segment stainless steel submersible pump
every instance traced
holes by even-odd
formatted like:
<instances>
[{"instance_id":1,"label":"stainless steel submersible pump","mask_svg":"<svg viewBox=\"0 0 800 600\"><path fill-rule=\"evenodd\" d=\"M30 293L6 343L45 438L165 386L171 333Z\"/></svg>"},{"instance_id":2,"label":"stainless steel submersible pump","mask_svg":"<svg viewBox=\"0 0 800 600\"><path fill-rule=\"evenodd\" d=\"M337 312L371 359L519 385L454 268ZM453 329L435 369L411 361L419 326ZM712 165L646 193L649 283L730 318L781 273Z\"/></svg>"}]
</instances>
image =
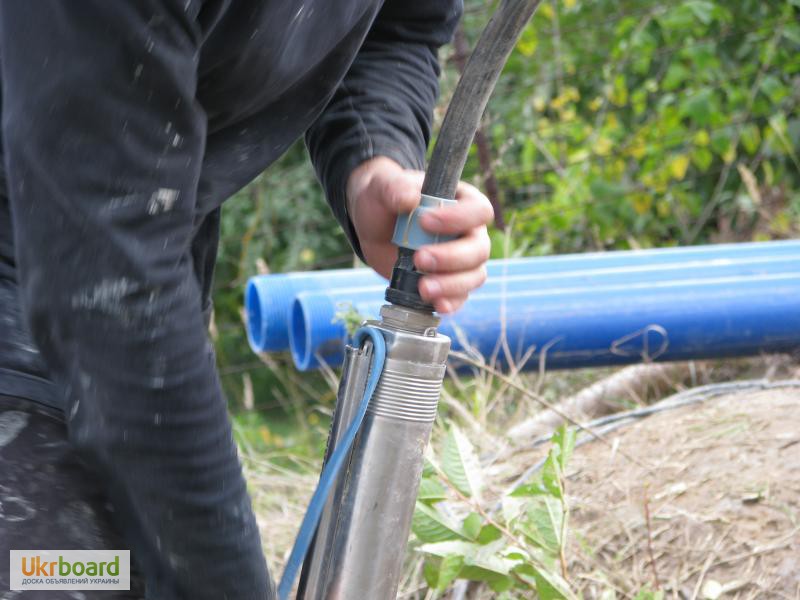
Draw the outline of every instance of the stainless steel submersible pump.
<instances>
[{"instance_id":1,"label":"stainless steel submersible pump","mask_svg":"<svg viewBox=\"0 0 800 600\"><path fill-rule=\"evenodd\" d=\"M396 597L427 445L435 418L451 340L435 331L439 321L432 308L420 298L417 287L421 275L413 265L414 251L423 244L441 242L420 229L416 221L422 212L452 201L475 132L497 78L523 28L541 0L504 0L486 27L467 64L447 112L427 170L419 209L399 219L393 240L400 248L380 320L366 323L385 339L386 356L378 384L371 398L363 423L323 510L312 545L305 559L297 597L306 600L388 600ZM366 386L371 364L372 344L368 341L361 347L348 347L326 454L327 462L354 416Z\"/></svg>"},{"instance_id":2,"label":"stainless steel submersible pump","mask_svg":"<svg viewBox=\"0 0 800 600\"><path fill-rule=\"evenodd\" d=\"M423 456L435 417L450 344L449 338L436 334L437 318L433 314L388 304L381 311L381 322L369 323L384 335L387 353L382 374L348 461L338 479L322 515L313 548L306 560L301 580L299 598L394 598L401 573L416 495L423 466ZM335 417L328 445L335 444L363 392L370 361L370 348L360 349L348 347Z\"/></svg>"}]
</instances>

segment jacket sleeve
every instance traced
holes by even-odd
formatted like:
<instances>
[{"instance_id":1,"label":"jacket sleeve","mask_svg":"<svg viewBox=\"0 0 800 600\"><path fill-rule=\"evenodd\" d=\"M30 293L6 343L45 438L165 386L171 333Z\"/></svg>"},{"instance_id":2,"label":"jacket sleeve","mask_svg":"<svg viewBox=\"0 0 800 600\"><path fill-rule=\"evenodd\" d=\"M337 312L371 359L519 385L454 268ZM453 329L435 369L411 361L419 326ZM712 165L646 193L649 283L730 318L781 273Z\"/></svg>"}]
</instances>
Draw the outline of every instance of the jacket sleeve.
<instances>
[{"instance_id":1,"label":"jacket sleeve","mask_svg":"<svg viewBox=\"0 0 800 600\"><path fill-rule=\"evenodd\" d=\"M23 307L36 343L45 358L51 376L65 395L69 439L104 481L130 547L147 580L148 598L242 599L274 597L203 320L190 249L195 223L196 195L206 135L206 117L194 98L199 37L194 4L181 0L86 0L82 1L0 2L0 27L3 110L2 133Z\"/></svg>"},{"instance_id":2,"label":"jacket sleeve","mask_svg":"<svg viewBox=\"0 0 800 600\"><path fill-rule=\"evenodd\" d=\"M363 259L356 235L346 211L345 190L348 177L354 168L367 159L380 155L392 158L406 168L422 169L431 132L433 109L438 96L438 79L440 71L437 55L438 48L450 41L462 12L462 0L387 0L380 11L355 60L324 112L306 133L306 141L311 158L335 216L342 226L357 254Z\"/></svg>"}]
</instances>

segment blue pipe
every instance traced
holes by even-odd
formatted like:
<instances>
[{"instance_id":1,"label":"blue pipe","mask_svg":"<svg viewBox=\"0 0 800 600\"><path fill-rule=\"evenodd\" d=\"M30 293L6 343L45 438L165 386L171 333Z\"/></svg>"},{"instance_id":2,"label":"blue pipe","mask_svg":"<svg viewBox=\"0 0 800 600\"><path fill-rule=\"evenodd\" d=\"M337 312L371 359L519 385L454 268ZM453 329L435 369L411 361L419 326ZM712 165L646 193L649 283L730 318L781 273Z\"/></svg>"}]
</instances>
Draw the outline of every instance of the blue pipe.
<instances>
[{"instance_id":1,"label":"blue pipe","mask_svg":"<svg viewBox=\"0 0 800 600\"><path fill-rule=\"evenodd\" d=\"M388 285L388 281L369 268L360 269L344 269L263 275L250 277L245 292L245 306L247 317L247 332L250 345L255 352L268 352L285 350L289 347L288 326L288 313L297 294L306 291L321 291L349 286L360 287L370 286L381 287Z\"/></svg>"},{"instance_id":2,"label":"blue pipe","mask_svg":"<svg viewBox=\"0 0 800 600\"><path fill-rule=\"evenodd\" d=\"M528 349L535 348L526 364L536 368L543 351L546 368L571 368L628 364L650 360L682 360L739 356L800 350L800 272L737 277L722 277L577 288L525 293L503 299L497 296L478 299L464 310L458 319L449 319L439 330L453 337L453 350L477 352L485 357L499 356L501 362L520 361ZM507 343L511 356L505 356L497 346L504 327L501 319L486 320L485 315L492 309L504 312Z\"/></svg>"},{"instance_id":3,"label":"blue pipe","mask_svg":"<svg viewBox=\"0 0 800 600\"><path fill-rule=\"evenodd\" d=\"M289 348L289 326L292 303L297 295L306 291L327 291L339 288L359 288L374 287L382 291L388 282L370 269L347 269L255 276L249 280L245 294L248 339L253 350L257 352L281 351ZM489 281L496 277L525 275L597 268L611 268L626 265L650 265L717 258L732 260L747 257L776 257L800 253L800 241L787 241L728 244L628 251L600 252L488 261Z\"/></svg>"},{"instance_id":4,"label":"blue pipe","mask_svg":"<svg viewBox=\"0 0 800 600\"><path fill-rule=\"evenodd\" d=\"M491 294L516 294L522 292L568 286L593 284L604 285L616 283L654 281L692 277L750 275L796 271L800 262L800 249L793 254L776 256L749 256L735 260L717 257L659 264L632 264L620 266L607 266L559 271L554 271L551 264L545 265L536 273L504 277L492 276L472 297L481 297ZM355 302L362 306L370 307L364 315L376 319L378 309L383 303L384 287L337 288L327 292L304 292L298 295L299 300L293 310L292 320L303 319L294 324L294 332L290 329L290 347L297 367L302 370L319 367L319 362L314 356L332 340L346 340L345 324L336 317L337 313L344 312ZM338 365L341 360L334 355L330 355L325 362ZM299 326L307 321L309 326Z\"/></svg>"},{"instance_id":5,"label":"blue pipe","mask_svg":"<svg viewBox=\"0 0 800 600\"><path fill-rule=\"evenodd\" d=\"M602 275L563 275L549 280L541 279L532 286L528 280L511 283L504 292L477 292L459 312L442 320L439 331L453 338L452 350L464 352L465 346L487 357L495 356L503 329L511 355L500 358L519 361L531 347L535 349L529 365L535 365L542 348L547 348L547 366L557 368L622 364L648 358L671 360L784 351L788 345L800 346L800 255L783 260L672 271L619 272ZM346 334L342 323L332 323L336 294L302 293L294 303L290 334L294 361L300 371L318 367L320 358L333 367L341 363ZM352 307L364 316L375 316L383 302L375 296L358 298ZM746 322L747 329L734 331L736 314L757 316Z\"/></svg>"}]
</instances>

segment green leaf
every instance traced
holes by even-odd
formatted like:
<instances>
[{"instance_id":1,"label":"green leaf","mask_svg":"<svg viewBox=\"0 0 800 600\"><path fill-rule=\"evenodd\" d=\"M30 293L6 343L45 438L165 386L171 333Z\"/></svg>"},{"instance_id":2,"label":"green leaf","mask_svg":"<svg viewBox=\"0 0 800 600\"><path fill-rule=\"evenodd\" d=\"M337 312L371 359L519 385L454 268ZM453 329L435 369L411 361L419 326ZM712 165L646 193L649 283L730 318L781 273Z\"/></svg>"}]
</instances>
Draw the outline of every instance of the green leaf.
<instances>
[{"instance_id":1,"label":"green leaf","mask_svg":"<svg viewBox=\"0 0 800 600\"><path fill-rule=\"evenodd\" d=\"M462 524L462 530L468 539L477 540L480 534L483 524L483 518L477 513L471 512L464 520Z\"/></svg>"},{"instance_id":2,"label":"green leaf","mask_svg":"<svg viewBox=\"0 0 800 600\"><path fill-rule=\"evenodd\" d=\"M436 509L421 502L417 502L412 520L412 530L418 539L422 542L439 542L447 540L464 539L464 535L461 532L458 526L453 523Z\"/></svg>"},{"instance_id":3,"label":"green leaf","mask_svg":"<svg viewBox=\"0 0 800 600\"><path fill-rule=\"evenodd\" d=\"M715 12L715 4L707 0L690 0L684 4L689 8L696 18L705 25L708 25L713 19Z\"/></svg>"},{"instance_id":4,"label":"green leaf","mask_svg":"<svg viewBox=\"0 0 800 600\"><path fill-rule=\"evenodd\" d=\"M611 103L619 107L625 106L628 101L628 89L625 74L617 74L615 77L608 96Z\"/></svg>"},{"instance_id":5,"label":"green leaf","mask_svg":"<svg viewBox=\"0 0 800 600\"><path fill-rule=\"evenodd\" d=\"M522 525L522 532L532 541L552 555L557 555L563 543L561 536L563 523L565 517L561 501L551 496L541 496L534 501L527 511L527 518Z\"/></svg>"},{"instance_id":6,"label":"green leaf","mask_svg":"<svg viewBox=\"0 0 800 600\"><path fill-rule=\"evenodd\" d=\"M800 26L796 23L790 23L784 27L783 33L784 37L785 37L795 44L800 45ZM800 6L800 0L797 0L797 6Z\"/></svg>"},{"instance_id":7,"label":"green leaf","mask_svg":"<svg viewBox=\"0 0 800 600\"><path fill-rule=\"evenodd\" d=\"M429 504L435 503L446 499L446 487L439 481L431 477L424 477L421 479L417 499L420 501Z\"/></svg>"},{"instance_id":8,"label":"green leaf","mask_svg":"<svg viewBox=\"0 0 800 600\"><path fill-rule=\"evenodd\" d=\"M485 545L495 541L501 538L503 534L498 528L494 525L489 524L482 527L476 541L481 545Z\"/></svg>"},{"instance_id":9,"label":"green leaf","mask_svg":"<svg viewBox=\"0 0 800 600\"><path fill-rule=\"evenodd\" d=\"M691 30L696 23L697 19L693 12L684 5L666 5L672 7L657 17L658 21L665 30L676 32L686 30Z\"/></svg>"},{"instance_id":10,"label":"green leaf","mask_svg":"<svg viewBox=\"0 0 800 600\"><path fill-rule=\"evenodd\" d=\"M692 162L699 170L704 171L710 166L713 160L713 154L706 147L697 147L692 150L691 155Z\"/></svg>"},{"instance_id":11,"label":"green leaf","mask_svg":"<svg viewBox=\"0 0 800 600\"><path fill-rule=\"evenodd\" d=\"M435 586L437 590L442 591L446 589L458 576L461 571L464 564L464 560L462 556L456 554L452 555L446 556L442 559L439 569L437 585Z\"/></svg>"},{"instance_id":12,"label":"green leaf","mask_svg":"<svg viewBox=\"0 0 800 600\"><path fill-rule=\"evenodd\" d=\"M578 600L577 595L572 590L569 584L558 574L551 570L538 566L526 563L513 571L524 581L535 588L541 600Z\"/></svg>"},{"instance_id":13,"label":"green leaf","mask_svg":"<svg viewBox=\"0 0 800 600\"><path fill-rule=\"evenodd\" d=\"M540 568L536 568L534 577L536 581L537 591L542 600L576 600L577 596L572 591L568 583L558 574L552 571Z\"/></svg>"},{"instance_id":14,"label":"green leaf","mask_svg":"<svg viewBox=\"0 0 800 600\"><path fill-rule=\"evenodd\" d=\"M508 575L518 562L500 555L505 546L505 540L499 540L486 545L480 545L472 542L462 541L446 541L424 544L416 550L425 554L442 557L457 555L463 557L463 565L464 571L461 576L469 579L467 567L476 567L482 570L503 576Z\"/></svg>"},{"instance_id":15,"label":"green leaf","mask_svg":"<svg viewBox=\"0 0 800 600\"><path fill-rule=\"evenodd\" d=\"M462 432L457 427L452 426L444 442L442 450L441 467L449 482L460 492L468 497L479 497L482 486L482 474L478 458L473 446Z\"/></svg>"},{"instance_id":16,"label":"green leaf","mask_svg":"<svg viewBox=\"0 0 800 600\"><path fill-rule=\"evenodd\" d=\"M496 593L500 593L510 590L514 585L514 580L509 576L502 576L490 573L490 575L484 579L491 590ZM479 567L472 567L469 569L479 569Z\"/></svg>"},{"instance_id":17,"label":"green leaf","mask_svg":"<svg viewBox=\"0 0 800 600\"><path fill-rule=\"evenodd\" d=\"M558 458L562 473L564 472L572 455L575 446L576 436L576 430L563 425L554 432L552 439L552 443L559 448L559 456Z\"/></svg>"},{"instance_id":18,"label":"green leaf","mask_svg":"<svg viewBox=\"0 0 800 600\"><path fill-rule=\"evenodd\" d=\"M781 82L779 78L771 74L764 77L760 86L760 90L769 98L772 103L777 104L786 97L787 94L789 93L785 85Z\"/></svg>"},{"instance_id":19,"label":"green leaf","mask_svg":"<svg viewBox=\"0 0 800 600\"><path fill-rule=\"evenodd\" d=\"M684 154L677 154L671 158L668 164L669 173L672 178L678 181L683 180L686 174L688 166L690 161L688 156Z\"/></svg>"},{"instance_id":20,"label":"green leaf","mask_svg":"<svg viewBox=\"0 0 800 600\"><path fill-rule=\"evenodd\" d=\"M537 31L535 27L529 26L524 29L516 46L517 52L518 50L523 57L531 57L535 52L538 45Z\"/></svg>"},{"instance_id":21,"label":"green leaf","mask_svg":"<svg viewBox=\"0 0 800 600\"><path fill-rule=\"evenodd\" d=\"M760 147L761 141L760 128L756 125L751 123L744 126L741 131L741 136L740 138L743 146L749 154L755 154Z\"/></svg>"},{"instance_id":22,"label":"green leaf","mask_svg":"<svg viewBox=\"0 0 800 600\"><path fill-rule=\"evenodd\" d=\"M710 88L701 88L684 99L680 106L680 112L682 116L688 117L699 126L705 126L710 124L712 115L717 109L715 98L713 92Z\"/></svg>"},{"instance_id":23,"label":"green leaf","mask_svg":"<svg viewBox=\"0 0 800 600\"><path fill-rule=\"evenodd\" d=\"M713 79L714 74L718 73L720 65L717 55L717 50L713 42L705 42L687 45L681 52L681 56L686 58L691 62L692 72L696 77L701 77L706 80Z\"/></svg>"},{"instance_id":24,"label":"green leaf","mask_svg":"<svg viewBox=\"0 0 800 600\"><path fill-rule=\"evenodd\" d=\"M439 577L439 568L442 561L432 560L426 560L423 566L423 576L428 586L433 589L437 588Z\"/></svg>"},{"instance_id":25,"label":"green leaf","mask_svg":"<svg viewBox=\"0 0 800 600\"><path fill-rule=\"evenodd\" d=\"M558 499L562 498L562 474L559 462L557 456L560 451L556 448L550 449L550 451L543 467L541 476L543 485L550 495Z\"/></svg>"},{"instance_id":26,"label":"green leaf","mask_svg":"<svg viewBox=\"0 0 800 600\"><path fill-rule=\"evenodd\" d=\"M643 588L645 589L640 590L634 598L634 600L663 600L664 596L664 591L652 591L647 588Z\"/></svg>"},{"instance_id":27,"label":"green leaf","mask_svg":"<svg viewBox=\"0 0 800 600\"><path fill-rule=\"evenodd\" d=\"M727 131L715 131L711 138L711 147L718 155L722 156L729 152L732 144L731 138Z\"/></svg>"},{"instance_id":28,"label":"green leaf","mask_svg":"<svg viewBox=\"0 0 800 600\"><path fill-rule=\"evenodd\" d=\"M509 576L500 574L493 571L474 566L464 566L460 574L460 579L485 582L494 592L499 592L509 590L513 585L513 579Z\"/></svg>"},{"instance_id":29,"label":"green leaf","mask_svg":"<svg viewBox=\"0 0 800 600\"><path fill-rule=\"evenodd\" d=\"M512 497L525 497L541 495L545 495L550 493L539 477L539 480L528 484L523 484L514 489L509 495Z\"/></svg>"},{"instance_id":30,"label":"green leaf","mask_svg":"<svg viewBox=\"0 0 800 600\"><path fill-rule=\"evenodd\" d=\"M673 62L668 68L663 80L662 85L663 89L667 91L671 91L676 89L682 85L691 75L691 71L681 63Z\"/></svg>"}]
</instances>

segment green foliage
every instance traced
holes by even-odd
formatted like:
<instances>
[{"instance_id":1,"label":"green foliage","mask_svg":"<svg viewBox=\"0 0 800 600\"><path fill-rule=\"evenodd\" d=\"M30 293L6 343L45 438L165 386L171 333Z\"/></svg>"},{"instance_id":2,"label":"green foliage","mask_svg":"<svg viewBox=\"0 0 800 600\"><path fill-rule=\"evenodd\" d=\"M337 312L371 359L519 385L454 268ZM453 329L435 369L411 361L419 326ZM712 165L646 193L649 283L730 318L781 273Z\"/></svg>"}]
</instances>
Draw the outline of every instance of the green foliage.
<instances>
[{"instance_id":1,"label":"green foliage","mask_svg":"<svg viewBox=\"0 0 800 600\"><path fill-rule=\"evenodd\" d=\"M797 159L800 129L797 106L800 99L800 28L796 3L785 0L764 3L753 0L732 3L719 0L680 0L676 2L578 0L543 3L513 54L488 109L494 146L502 150L496 175L501 182L509 215L516 215L514 235L536 253L697 243L727 234L738 238L787 236L798 231L797 203L800 163ZM763 190L779 185L778 201L766 211L757 201L742 204L741 197L750 195L738 171L738 165L746 165ZM760 219L762 228L754 232L754 223Z\"/></svg>"},{"instance_id":2,"label":"green foliage","mask_svg":"<svg viewBox=\"0 0 800 600\"><path fill-rule=\"evenodd\" d=\"M365 320L364 316L356 310L352 303L342 303L336 307L338 309L334 316L334 321L341 321L345 326L345 328L349 335L353 335Z\"/></svg>"},{"instance_id":3,"label":"green foliage","mask_svg":"<svg viewBox=\"0 0 800 600\"><path fill-rule=\"evenodd\" d=\"M472 445L466 437L456 426L451 426L442 449L442 461L441 468L449 483L457 489L460 493L469 498L474 497L478 500L482 486L482 477L478 458Z\"/></svg>"},{"instance_id":4,"label":"green foliage","mask_svg":"<svg viewBox=\"0 0 800 600\"><path fill-rule=\"evenodd\" d=\"M412 526L416 540L420 543L416 549L427 556L424 568L425 580L432 589L442 591L457 578L483 582L496 592L518 589L536 590L542 600L576 598L575 594L566 578L565 548L568 518L564 475L575 441L574 431L562 428L555 434L543 469L534 483L520 486L504 499L502 515L492 516L481 510L477 496L481 488L482 473L474 448L466 436L457 427L452 427L443 441L440 463L432 456L421 485Z\"/></svg>"}]
</instances>

